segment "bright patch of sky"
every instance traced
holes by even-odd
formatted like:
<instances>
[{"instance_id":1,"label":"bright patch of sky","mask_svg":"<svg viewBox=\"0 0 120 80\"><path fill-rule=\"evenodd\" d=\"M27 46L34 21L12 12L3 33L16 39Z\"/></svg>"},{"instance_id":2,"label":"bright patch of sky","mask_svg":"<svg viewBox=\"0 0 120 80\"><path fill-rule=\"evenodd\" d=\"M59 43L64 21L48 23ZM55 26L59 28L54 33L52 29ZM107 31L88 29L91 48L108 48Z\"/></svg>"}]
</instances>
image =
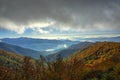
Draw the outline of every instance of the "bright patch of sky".
<instances>
[{"instance_id":1,"label":"bright patch of sky","mask_svg":"<svg viewBox=\"0 0 120 80\"><path fill-rule=\"evenodd\" d=\"M45 39L65 39L74 40L78 40L82 38L91 38L106 37L115 37L120 36L120 34L119 30L117 31L118 30L114 31L108 31L110 32L105 31L101 31L97 32L98 31L88 32L90 31L86 32L77 32L76 30L76 32L72 30L71 32L71 30L67 31L62 31L62 32L58 29L46 28L41 29L43 30L43 32L45 31L49 33L43 33L39 32L35 29L34 30L32 29L28 29L23 33L25 34L18 34L15 32L10 31L2 29L1 31L0 29L0 38L9 38L24 37L38 38Z\"/></svg>"}]
</instances>

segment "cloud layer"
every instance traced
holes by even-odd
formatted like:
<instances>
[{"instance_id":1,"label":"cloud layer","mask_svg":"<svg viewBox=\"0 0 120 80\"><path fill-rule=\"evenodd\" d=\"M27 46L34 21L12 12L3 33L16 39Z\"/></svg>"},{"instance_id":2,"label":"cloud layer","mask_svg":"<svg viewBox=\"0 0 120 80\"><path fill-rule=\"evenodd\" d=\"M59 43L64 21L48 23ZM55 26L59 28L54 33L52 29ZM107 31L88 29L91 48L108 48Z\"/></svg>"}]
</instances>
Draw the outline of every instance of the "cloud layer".
<instances>
[{"instance_id":1,"label":"cloud layer","mask_svg":"<svg viewBox=\"0 0 120 80\"><path fill-rule=\"evenodd\" d=\"M64 31L64 30L67 31L72 29L80 32L82 31L86 31L105 30L120 30L120 1L118 0L0 0L0 29L5 29L10 30L16 32L20 34L24 33L25 30L31 28L29 29L33 29L33 30L37 28L38 30L38 32L45 34L50 33L47 31L45 31L40 28L47 27L58 28Z\"/></svg>"}]
</instances>

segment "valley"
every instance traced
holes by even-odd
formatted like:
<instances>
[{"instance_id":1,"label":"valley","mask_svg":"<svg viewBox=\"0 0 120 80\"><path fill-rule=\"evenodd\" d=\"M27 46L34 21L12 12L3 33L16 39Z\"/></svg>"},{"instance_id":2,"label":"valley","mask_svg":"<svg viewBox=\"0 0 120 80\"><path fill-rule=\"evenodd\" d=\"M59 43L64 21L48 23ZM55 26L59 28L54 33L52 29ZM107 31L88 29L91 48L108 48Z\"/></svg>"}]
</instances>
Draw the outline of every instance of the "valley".
<instances>
[{"instance_id":1,"label":"valley","mask_svg":"<svg viewBox=\"0 0 120 80\"><path fill-rule=\"evenodd\" d=\"M6 43L4 42L0 42L0 73L2 73L2 75L0 75L0 80L34 80L50 80L48 79L55 80L79 80L77 79L84 80L88 80L99 79L97 80L104 79L102 80L106 79L106 80L110 79L114 80L118 80L120 79L119 75L120 69L120 42L109 42L103 41L105 42L82 42L76 43L70 46L60 50L60 49L54 53L52 53L53 51L47 55L43 55L47 52L43 53L40 53L40 51L36 51L31 49L25 48L11 44ZM25 75L22 74L24 73ZM3 77L6 76L8 77Z\"/></svg>"}]
</instances>

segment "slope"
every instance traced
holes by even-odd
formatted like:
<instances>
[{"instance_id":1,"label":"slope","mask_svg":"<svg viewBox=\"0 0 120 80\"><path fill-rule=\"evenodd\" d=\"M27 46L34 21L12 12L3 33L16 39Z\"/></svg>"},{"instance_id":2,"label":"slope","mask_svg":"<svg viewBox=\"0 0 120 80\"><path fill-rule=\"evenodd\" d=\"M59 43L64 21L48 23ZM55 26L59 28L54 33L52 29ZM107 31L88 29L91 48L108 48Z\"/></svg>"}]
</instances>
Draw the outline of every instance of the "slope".
<instances>
[{"instance_id":1,"label":"slope","mask_svg":"<svg viewBox=\"0 0 120 80\"><path fill-rule=\"evenodd\" d=\"M83 63L84 63L87 68L96 69L100 69L105 70L115 65L115 64L120 63L120 42L99 42L97 43L96 43L93 45L89 47L88 48L78 52L75 54L69 57L68 59L75 57L77 60Z\"/></svg>"},{"instance_id":2,"label":"slope","mask_svg":"<svg viewBox=\"0 0 120 80\"><path fill-rule=\"evenodd\" d=\"M120 80L120 42L99 42L97 43L96 43L92 45L86 49L80 51L74 54L68 58L67 59L67 63L71 63L70 66L72 63L73 70L74 68L73 72L75 72L75 76L79 75L79 78L80 78L81 75L81 79L82 80ZM80 75L78 74L82 74Z\"/></svg>"},{"instance_id":3,"label":"slope","mask_svg":"<svg viewBox=\"0 0 120 80\"><path fill-rule=\"evenodd\" d=\"M40 55L42 54L38 51L32 50L33 49L23 48L18 46L5 43L1 42L0 43L0 49L10 52L16 53L19 54L26 56L30 56L34 58L39 58L39 54Z\"/></svg>"},{"instance_id":4,"label":"slope","mask_svg":"<svg viewBox=\"0 0 120 80\"><path fill-rule=\"evenodd\" d=\"M94 43L90 42L79 42L81 43L71 45L71 46L66 49L56 52L58 53L51 54L47 56L47 59L52 61L56 59L57 55L61 55L61 57L65 58L71 55L76 52L86 48Z\"/></svg>"},{"instance_id":5,"label":"slope","mask_svg":"<svg viewBox=\"0 0 120 80\"><path fill-rule=\"evenodd\" d=\"M0 66L2 66L13 67L11 68L20 66L23 61L23 58L25 58L21 55L9 52L3 51L5 50L0 50Z\"/></svg>"}]
</instances>

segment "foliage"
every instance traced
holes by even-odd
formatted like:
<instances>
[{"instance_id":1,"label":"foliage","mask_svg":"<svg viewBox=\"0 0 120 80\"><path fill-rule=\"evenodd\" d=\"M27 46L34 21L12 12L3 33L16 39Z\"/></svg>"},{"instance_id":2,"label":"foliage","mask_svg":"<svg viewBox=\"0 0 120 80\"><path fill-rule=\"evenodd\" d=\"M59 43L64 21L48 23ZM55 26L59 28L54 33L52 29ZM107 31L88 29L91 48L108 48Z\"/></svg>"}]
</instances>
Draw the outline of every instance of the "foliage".
<instances>
[{"instance_id":1,"label":"foliage","mask_svg":"<svg viewBox=\"0 0 120 80\"><path fill-rule=\"evenodd\" d=\"M53 62L49 62L42 56L41 55L39 60L34 60L29 57L24 57L21 64L22 65L17 68L11 68L8 66L4 65L0 65L0 80L120 80L120 43L108 42L100 42L102 43L97 43L86 49L79 52L65 60L64 61L60 55L57 56L57 60Z\"/></svg>"}]
</instances>

